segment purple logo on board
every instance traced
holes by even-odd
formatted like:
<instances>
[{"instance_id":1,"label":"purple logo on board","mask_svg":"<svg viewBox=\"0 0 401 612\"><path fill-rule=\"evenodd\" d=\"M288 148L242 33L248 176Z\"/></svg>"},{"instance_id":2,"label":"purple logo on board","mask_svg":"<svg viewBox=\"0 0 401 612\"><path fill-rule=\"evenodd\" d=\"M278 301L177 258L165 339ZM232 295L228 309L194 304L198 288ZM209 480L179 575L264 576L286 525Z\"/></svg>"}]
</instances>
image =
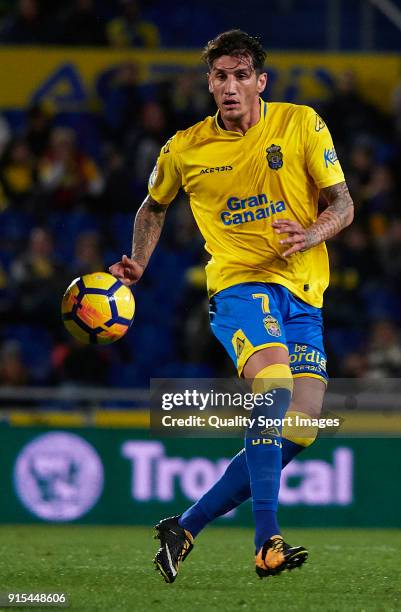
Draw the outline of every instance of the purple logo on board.
<instances>
[{"instance_id":1,"label":"purple logo on board","mask_svg":"<svg viewBox=\"0 0 401 612\"><path fill-rule=\"evenodd\" d=\"M14 483L17 494L23 505L33 514L47 521L69 521L79 518L88 512L97 502L102 492L104 480L102 463L96 451L87 441L75 434L64 432L50 432L35 438L22 448L17 458L14 469Z\"/></svg>"}]
</instances>

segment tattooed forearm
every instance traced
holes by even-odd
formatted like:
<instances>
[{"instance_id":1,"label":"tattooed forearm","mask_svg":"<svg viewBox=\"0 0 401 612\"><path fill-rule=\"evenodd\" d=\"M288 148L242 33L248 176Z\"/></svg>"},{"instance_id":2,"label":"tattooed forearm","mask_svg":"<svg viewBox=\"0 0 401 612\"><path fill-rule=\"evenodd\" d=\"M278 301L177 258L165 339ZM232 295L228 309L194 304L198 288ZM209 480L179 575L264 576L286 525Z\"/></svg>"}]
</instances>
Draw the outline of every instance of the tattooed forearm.
<instances>
[{"instance_id":1,"label":"tattooed forearm","mask_svg":"<svg viewBox=\"0 0 401 612\"><path fill-rule=\"evenodd\" d=\"M319 216L315 223L306 229L305 236L305 250L314 246L334 236L351 223L353 219L354 213L353 202L348 190L346 183L342 182L330 187L322 189L321 192L325 197L329 205Z\"/></svg>"},{"instance_id":2,"label":"tattooed forearm","mask_svg":"<svg viewBox=\"0 0 401 612\"><path fill-rule=\"evenodd\" d=\"M148 195L139 209L136 216L134 226L132 249L132 258L145 269L148 263L152 253L159 239L164 222L166 211L166 207L159 204Z\"/></svg>"}]
</instances>

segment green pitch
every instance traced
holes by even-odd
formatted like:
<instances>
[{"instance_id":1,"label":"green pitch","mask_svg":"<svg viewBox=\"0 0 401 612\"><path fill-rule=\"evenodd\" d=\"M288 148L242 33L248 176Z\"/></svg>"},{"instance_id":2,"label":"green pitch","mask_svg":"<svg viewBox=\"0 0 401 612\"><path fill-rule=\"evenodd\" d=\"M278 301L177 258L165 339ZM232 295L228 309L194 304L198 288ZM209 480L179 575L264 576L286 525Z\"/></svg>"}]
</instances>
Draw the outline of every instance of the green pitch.
<instances>
[{"instance_id":1,"label":"green pitch","mask_svg":"<svg viewBox=\"0 0 401 612\"><path fill-rule=\"evenodd\" d=\"M126 611L218 611L318 611L359 612L372 610L388 612L401 610L401 587L400 574L401 530L285 530L289 543L306 545L310 553L309 561L304 567L278 577L260 580L254 572L252 561L252 531L247 529L211 528L199 536L193 551L183 565L177 581L171 585L165 584L151 562L157 546L151 528L64 526L2 526L0 530L0 591L68 592L73 610Z\"/></svg>"}]
</instances>

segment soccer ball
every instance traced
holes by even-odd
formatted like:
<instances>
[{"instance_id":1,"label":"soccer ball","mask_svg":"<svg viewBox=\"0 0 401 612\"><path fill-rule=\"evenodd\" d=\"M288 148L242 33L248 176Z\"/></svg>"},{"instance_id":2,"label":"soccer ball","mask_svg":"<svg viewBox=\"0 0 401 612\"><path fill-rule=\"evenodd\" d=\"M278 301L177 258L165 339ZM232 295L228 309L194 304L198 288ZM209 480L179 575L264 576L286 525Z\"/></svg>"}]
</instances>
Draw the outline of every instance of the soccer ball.
<instances>
[{"instance_id":1,"label":"soccer ball","mask_svg":"<svg viewBox=\"0 0 401 612\"><path fill-rule=\"evenodd\" d=\"M110 344L122 337L128 330L133 320L135 309L135 302L131 290L120 281L110 274L101 272L84 275L74 280L67 289L62 300L62 318L65 326L69 333L83 343L102 344Z\"/></svg>"}]
</instances>

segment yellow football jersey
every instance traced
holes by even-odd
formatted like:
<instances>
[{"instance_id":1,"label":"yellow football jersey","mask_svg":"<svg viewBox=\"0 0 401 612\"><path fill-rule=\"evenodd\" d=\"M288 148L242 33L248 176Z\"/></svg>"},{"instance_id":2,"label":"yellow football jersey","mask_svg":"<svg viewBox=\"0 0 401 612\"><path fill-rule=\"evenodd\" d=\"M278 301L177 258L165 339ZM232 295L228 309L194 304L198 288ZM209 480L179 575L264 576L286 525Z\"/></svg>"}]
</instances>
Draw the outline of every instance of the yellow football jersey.
<instances>
[{"instance_id":1,"label":"yellow football jersey","mask_svg":"<svg viewBox=\"0 0 401 612\"><path fill-rule=\"evenodd\" d=\"M244 134L223 129L218 123L218 113L175 135L162 149L149 181L149 192L152 198L162 205L168 205L175 197L180 186L187 192L196 222L205 240L205 247L212 257L206 267L209 297L234 284L249 282L269 282L284 285L295 295L313 306L321 307L323 293L329 282L328 258L325 243L285 258L281 254L289 247L278 243L285 235L276 234L271 224L275 219L286 218L296 220L304 227L310 226L317 218L319 189L345 181L328 128L311 107L284 103L267 103L261 100L261 113L259 121Z\"/></svg>"}]
</instances>

